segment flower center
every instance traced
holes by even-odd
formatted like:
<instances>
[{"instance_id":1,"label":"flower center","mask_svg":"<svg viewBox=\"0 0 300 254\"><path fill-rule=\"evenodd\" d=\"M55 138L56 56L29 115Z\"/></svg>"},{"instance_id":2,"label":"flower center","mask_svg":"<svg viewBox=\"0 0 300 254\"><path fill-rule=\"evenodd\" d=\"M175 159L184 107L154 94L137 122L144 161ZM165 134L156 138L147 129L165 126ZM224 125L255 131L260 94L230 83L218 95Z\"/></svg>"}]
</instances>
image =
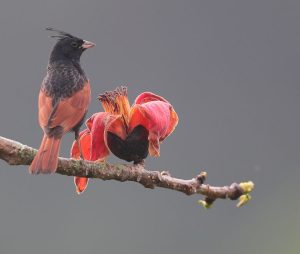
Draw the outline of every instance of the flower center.
<instances>
[{"instance_id":1,"label":"flower center","mask_svg":"<svg viewBox=\"0 0 300 254\"><path fill-rule=\"evenodd\" d=\"M129 124L130 110L130 106L128 98L127 89L127 87L122 86L117 88L113 91L108 91L103 94L99 94L98 98L102 104L103 108L104 108L105 112L108 112L114 115L121 115L125 124L127 128Z\"/></svg>"}]
</instances>

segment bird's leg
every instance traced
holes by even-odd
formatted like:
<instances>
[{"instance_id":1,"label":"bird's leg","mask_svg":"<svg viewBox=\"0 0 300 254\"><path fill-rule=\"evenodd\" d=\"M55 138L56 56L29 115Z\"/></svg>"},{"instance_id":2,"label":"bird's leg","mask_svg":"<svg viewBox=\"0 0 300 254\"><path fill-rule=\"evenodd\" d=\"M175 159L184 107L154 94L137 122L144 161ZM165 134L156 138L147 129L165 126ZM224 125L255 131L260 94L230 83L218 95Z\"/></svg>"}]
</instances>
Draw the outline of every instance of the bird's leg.
<instances>
[{"instance_id":1,"label":"bird's leg","mask_svg":"<svg viewBox=\"0 0 300 254\"><path fill-rule=\"evenodd\" d=\"M79 149L80 155L80 157L83 161L84 159L81 146L79 139L79 131L77 130L73 133L75 133L75 139L77 143Z\"/></svg>"}]
</instances>

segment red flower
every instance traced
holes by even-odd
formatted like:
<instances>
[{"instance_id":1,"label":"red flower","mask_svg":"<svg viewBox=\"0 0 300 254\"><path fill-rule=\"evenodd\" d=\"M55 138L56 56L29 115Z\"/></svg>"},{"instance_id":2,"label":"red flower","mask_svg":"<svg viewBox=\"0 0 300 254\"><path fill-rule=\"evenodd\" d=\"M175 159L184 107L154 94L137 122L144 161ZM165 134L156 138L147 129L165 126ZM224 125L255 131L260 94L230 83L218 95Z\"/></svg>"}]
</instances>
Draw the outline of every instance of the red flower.
<instances>
[{"instance_id":1,"label":"red flower","mask_svg":"<svg viewBox=\"0 0 300 254\"><path fill-rule=\"evenodd\" d=\"M90 159L91 146L90 145L91 141L91 137L90 133L88 129L86 129L80 133L80 147L81 145L83 159L88 160ZM74 181L76 188L76 190L78 194L82 193L86 188L88 184L88 178L82 177L74 177ZM72 146L71 149L71 157L75 159L80 159L80 151L78 145L76 141L74 141Z\"/></svg>"},{"instance_id":2,"label":"red flower","mask_svg":"<svg viewBox=\"0 0 300 254\"><path fill-rule=\"evenodd\" d=\"M127 94L127 88L121 87L114 91L106 92L98 97L101 102L105 112L100 112L95 114L90 118L86 122L87 129L80 133L80 141L83 152L83 158L91 161L104 160L111 153L124 160L136 163L140 163L147 157L148 153L152 156L160 156L160 143L173 132L178 122L178 117L171 104L164 98L150 92L144 92L137 97L131 108L130 106ZM87 184L87 178L81 179L75 178L75 182L78 192L82 192L85 188ZM71 156L79 158L79 150L75 141L71 150Z\"/></svg>"}]
</instances>

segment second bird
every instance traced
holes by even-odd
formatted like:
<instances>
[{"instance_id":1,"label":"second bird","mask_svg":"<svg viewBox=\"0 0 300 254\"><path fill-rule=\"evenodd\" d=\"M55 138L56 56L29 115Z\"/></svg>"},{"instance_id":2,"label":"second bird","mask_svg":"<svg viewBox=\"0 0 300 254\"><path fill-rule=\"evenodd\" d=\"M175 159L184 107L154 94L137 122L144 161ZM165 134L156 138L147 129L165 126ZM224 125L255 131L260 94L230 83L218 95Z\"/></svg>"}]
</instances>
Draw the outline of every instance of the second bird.
<instances>
[{"instance_id":1,"label":"second bird","mask_svg":"<svg viewBox=\"0 0 300 254\"><path fill-rule=\"evenodd\" d=\"M69 131L74 131L76 141L79 137L79 130L84 120L91 98L90 84L80 64L80 58L83 52L88 48L95 46L95 44L76 37L68 33L51 28L46 29L58 33L52 37L59 38L51 53L47 69L47 73L42 83L39 95L38 103L39 117L39 124L43 130L44 134L40 147L28 170L33 174L43 173L45 174L55 172L57 168L59 151L62 136Z\"/></svg>"}]
</instances>

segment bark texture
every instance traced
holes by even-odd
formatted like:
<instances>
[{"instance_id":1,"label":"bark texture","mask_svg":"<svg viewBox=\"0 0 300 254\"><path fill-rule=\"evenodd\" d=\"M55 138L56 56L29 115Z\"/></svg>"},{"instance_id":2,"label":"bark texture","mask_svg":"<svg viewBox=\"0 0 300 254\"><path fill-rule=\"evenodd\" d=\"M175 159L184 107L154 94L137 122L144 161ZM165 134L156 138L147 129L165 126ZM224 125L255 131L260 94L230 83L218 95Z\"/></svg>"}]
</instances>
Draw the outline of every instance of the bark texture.
<instances>
[{"instance_id":1,"label":"bark texture","mask_svg":"<svg viewBox=\"0 0 300 254\"><path fill-rule=\"evenodd\" d=\"M59 158L58 167L56 173L63 175L84 177L101 179L104 180L114 180L122 182L127 181L137 182L147 188L153 189L157 187L165 188L179 191L188 195L201 194L206 198L198 203L200 203L208 209L216 199L226 199L235 200L240 198L239 206L247 202L250 198L249 193L253 190L254 186L253 182L233 183L228 186L212 186L204 183L206 177L206 173L202 172L197 176L191 179L187 180L172 177L167 171L152 171L145 169L144 164L139 164L135 165L131 164L119 164L99 163L63 158ZM37 151L37 150L13 140L8 139L0 136L0 158L11 165L30 165Z\"/></svg>"}]
</instances>

